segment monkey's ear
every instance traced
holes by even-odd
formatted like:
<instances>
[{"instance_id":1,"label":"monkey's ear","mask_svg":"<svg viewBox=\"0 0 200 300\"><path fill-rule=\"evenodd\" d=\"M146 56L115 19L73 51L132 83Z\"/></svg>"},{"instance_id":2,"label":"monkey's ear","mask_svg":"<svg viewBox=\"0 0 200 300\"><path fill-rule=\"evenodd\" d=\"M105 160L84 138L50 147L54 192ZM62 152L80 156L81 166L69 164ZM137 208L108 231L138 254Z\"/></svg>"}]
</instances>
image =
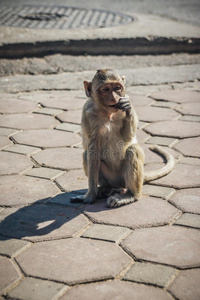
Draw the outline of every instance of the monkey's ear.
<instances>
[{"instance_id":1,"label":"monkey's ear","mask_svg":"<svg viewBox=\"0 0 200 300\"><path fill-rule=\"evenodd\" d=\"M122 80L124 83L125 85L126 79L125 81L125 76L121 76Z\"/></svg>"},{"instance_id":2,"label":"monkey's ear","mask_svg":"<svg viewBox=\"0 0 200 300\"><path fill-rule=\"evenodd\" d=\"M85 92L87 97L91 97L91 87L92 83L87 81L82 82L84 83Z\"/></svg>"}]
</instances>

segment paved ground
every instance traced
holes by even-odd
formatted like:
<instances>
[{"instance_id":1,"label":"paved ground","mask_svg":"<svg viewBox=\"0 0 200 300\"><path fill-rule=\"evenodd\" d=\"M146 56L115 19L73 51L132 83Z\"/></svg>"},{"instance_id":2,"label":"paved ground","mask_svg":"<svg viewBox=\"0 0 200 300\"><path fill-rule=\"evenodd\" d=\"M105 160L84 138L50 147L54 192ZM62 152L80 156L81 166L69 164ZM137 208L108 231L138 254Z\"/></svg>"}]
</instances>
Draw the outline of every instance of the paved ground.
<instances>
[{"instance_id":1,"label":"paved ground","mask_svg":"<svg viewBox=\"0 0 200 300\"><path fill-rule=\"evenodd\" d=\"M74 56L57 54L44 57L0 60L0 191L0 299L43 300L64 299L109 299L196 300L200 298L200 128L200 54L181 53L180 48L178 52L171 55L123 56ZM148 149L149 144L157 144L168 149L174 155L176 164L172 172L165 177L145 185L143 189L143 197L138 202L116 209L108 209L104 198L91 205L71 204L70 197L87 189L87 180L82 169L82 149L80 132L81 110L85 100L82 84L83 80L90 80L96 69L107 66L114 68L127 79L127 92L132 100L140 120L138 128L138 138L146 153L145 170L160 168L164 163L163 159ZM147 1L139 1L135 7L137 13L146 13L138 19L145 22L130 28L127 39L143 35L151 42L149 34L154 27L155 38L162 37L162 47L170 39L179 43L182 38L193 43L199 36L198 4L196 0L190 2L190 7L183 6L179 13L179 0L175 1L176 5L172 7L169 0L160 6L156 0L146 7ZM1 49L7 43L13 57L13 46L18 42L20 48L25 46L19 42L27 42L29 49L37 42L59 39L81 39L83 31L66 31L57 36L54 31L8 28L0 27ZM112 35L124 36L123 28L90 30L84 31L85 39L108 36L112 41ZM126 0L126 10L122 8L122 1L116 1L116 11L127 12L132 5L132 1ZM111 1L101 1L98 8L105 4L105 9L109 9ZM87 1L87 7L94 5L92 1ZM135 14L132 7L129 14ZM143 29L136 34L137 28ZM77 6L82 4L77 1Z\"/></svg>"},{"instance_id":2,"label":"paved ground","mask_svg":"<svg viewBox=\"0 0 200 300\"><path fill-rule=\"evenodd\" d=\"M154 169L163 165L162 158L148 150L148 145L154 143L168 148L176 160L175 168L169 175L144 186L142 199L135 203L116 209L108 209L104 199L91 205L71 204L69 200L73 194L82 193L87 187L87 181L82 169L81 155L82 151L80 132L81 109L86 98L81 87L83 79L91 79L94 70L79 70L49 75L39 72L35 75L19 75L14 67L14 76L1 77L0 128L1 189L0 202L0 234L1 274L0 287L2 298L21 299L143 299L199 299L200 293L199 281L200 277L200 173L200 88L198 70L198 56L187 56L188 65L180 64L181 59L185 62L182 56L174 55L171 65L162 57L149 59L150 67L144 62L140 66L141 56L135 70L131 71L124 65L128 58L124 57L118 65L120 74L127 74L128 90L140 119L138 137L146 152L146 169ZM95 60L103 64L103 57L99 57ZM117 61L117 57L110 57L111 61ZM56 60L56 56L48 59ZM70 57L64 57L70 62ZM183 68L182 72L176 68ZM137 73L139 79L135 81ZM175 75L177 79L172 82ZM57 62L61 59L59 55Z\"/></svg>"}]
</instances>

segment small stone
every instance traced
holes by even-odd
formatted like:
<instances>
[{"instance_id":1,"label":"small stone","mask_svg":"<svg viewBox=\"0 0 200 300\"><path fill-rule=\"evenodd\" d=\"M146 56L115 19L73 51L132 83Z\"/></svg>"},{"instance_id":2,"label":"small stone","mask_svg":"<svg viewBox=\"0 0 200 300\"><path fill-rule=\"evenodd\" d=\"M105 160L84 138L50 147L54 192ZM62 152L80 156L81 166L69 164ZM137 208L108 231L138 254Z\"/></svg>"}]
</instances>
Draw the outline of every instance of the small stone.
<instances>
[{"instance_id":1,"label":"small stone","mask_svg":"<svg viewBox=\"0 0 200 300\"><path fill-rule=\"evenodd\" d=\"M184 212L200 214L200 188L196 188L192 189L186 189L180 190L175 193L170 200L170 204L171 203Z\"/></svg>"},{"instance_id":2,"label":"small stone","mask_svg":"<svg viewBox=\"0 0 200 300\"><path fill-rule=\"evenodd\" d=\"M56 298L63 293L66 288L67 287L63 284L34 278L25 278L21 283L10 292L8 293L9 297L16 299L25 300L29 299L30 300L39 300L37 299L48 300L54 299Z\"/></svg>"},{"instance_id":3,"label":"small stone","mask_svg":"<svg viewBox=\"0 0 200 300\"><path fill-rule=\"evenodd\" d=\"M143 283L156 285L161 287L165 287L171 279L176 273L176 270L170 267L166 266L148 263L135 263L131 268L126 274L124 277L125 281L126 280Z\"/></svg>"},{"instance_id":4,"label":"small stone","mask_svg":"<svg viewBox=\"0 0 200 300\"><path fill-rule=\"evenodd\" d=\"M143 187L143 194L144 194L156 197L162 198L166 200L168 199L174 194L175 190L176 189L166 187L150 185L146 184Z\"/></svg>"},{"instance_id":5,"label":"small stone","mask_svg":"<svg viewBox=\"0 0 200 300\"><path fill-rule=\"evenodd\" d=\"M176 298L176 299L187 300L199 300L200 298L200 286L199 282L200 278L200 269L194 269L192 270L186 270L182 271L168 289Z\"/></svg>"},{"instance_id":6,"label":"small stone","mask_svg":"<svg viewBox=\"0 0 200 300\"><path fill-rule=\"evenodd\" d=\"M30 154L36 153L40 151L42 149L35 147L28 146L24 145L14 144L13 145L6 148L5 151L8 152L16 153L25 155Z\"/></svg>"},{"instance_id":7,"label":"small stone","mask_svg":"<svg viewBox=\"0 0 200 300\"><path fill-rule=\"evenodd\" d=\"M62 171L54 169L46 168L40 167L42 168L32 168L32 169L27 171L25 174L26 175L36 177L42 178L49 179L51 180L60 175L63 173Z\"/></svg>"},{"instance_id":8,"label":"small stone","mask_svg":"<svg viewBox=\"0 0 200 300\"><path fill-rule=\"evenodd\" d=\"M0 272L1 276L0 285L0 294L2 294L13 284L20 280L21 276L18 269L16 267L11 260L5 257L0 257Z\"/></svg>"},{"instance_id":9,"label":"small stone","mask_svg":"<svg viewBox=\"0 0 200 300\"><path fill-rule=\"evenodd\" d=\"M62 123L60 124L55 127L57 130L61 130L70 132L74 132L75 133L80 132L81 128L80 125L68 123Z\"/></svg>"},{"instance_id":10,"label":"small stone","mask_svg":"<svg viewBox=\"0 0 200 300\"><path fill-rule=\"evenodd\" d=\"M83 235L82 233L82 237L97 239L114 242L118 242L127 235L130 231L128 228L116 226L112 226L100 224L95 224L87 230Z\"/></svg>"},{"instance_id":11,"label":"small stone","mask_svg":"<svg viewBox=\"0 0 200 300\"><path fill-rule=\"evenodd\" d=\"M200 215L197 215L186 213L182 215L175 223L175 225L179 225L191 227L195 228L199 228L200 230Z\"/></svg>"},{"instance_id":12,"label":"small stone","mask_svg":"<svg viewBox=\"0 0 200 300\"><path fill-rule=\"evenodd\" d=\"M30 242L25 241L16 239L12 239L7 237L0 236L0 253L7 256L12 257L14 257L20 253L28 248L31 244Z\"/></svg>"}]
</instances>

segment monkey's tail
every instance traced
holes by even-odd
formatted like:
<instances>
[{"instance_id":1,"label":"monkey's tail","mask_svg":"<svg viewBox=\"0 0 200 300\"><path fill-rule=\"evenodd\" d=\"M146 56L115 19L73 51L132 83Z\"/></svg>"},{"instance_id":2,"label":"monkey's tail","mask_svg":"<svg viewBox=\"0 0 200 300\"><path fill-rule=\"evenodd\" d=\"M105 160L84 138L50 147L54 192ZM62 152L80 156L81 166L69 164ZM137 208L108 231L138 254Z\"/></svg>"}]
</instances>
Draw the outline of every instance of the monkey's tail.
<instances>
[{"instance_id":1,"label":"monkey's tail","mask_svg":"<svg viewBox=\"0 0 200 300\"><path fill-rule=\"evenodd\" d=\"M174 157L168 152L162 148L158 146L153 146L153 145L149 147L150 149L151 150L160 154L166 159L166 165L163 167L157 170L156 170L145 172L144 177L144 183L147 182L160 178L168 174L173 168L175 163L174 161Z\"/></svg>"}]
</instances>

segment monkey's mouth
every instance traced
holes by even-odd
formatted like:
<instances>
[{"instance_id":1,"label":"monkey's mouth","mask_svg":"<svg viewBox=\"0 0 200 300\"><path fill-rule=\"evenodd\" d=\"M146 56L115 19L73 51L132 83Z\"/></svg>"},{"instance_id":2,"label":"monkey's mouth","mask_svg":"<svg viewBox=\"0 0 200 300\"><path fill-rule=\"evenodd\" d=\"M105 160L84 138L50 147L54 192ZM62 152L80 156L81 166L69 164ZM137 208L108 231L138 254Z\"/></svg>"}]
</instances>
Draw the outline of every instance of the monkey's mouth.
<instances>
[{"instance_id":1,"label":"monkey's mouth","mask_svg":"<svg viewBox=\"0 0 200 300\"><path fill-rule=\"evenodd\" d=\"M109 105L109 107L114 108L118 108L118 102L117 104L111 105Z\"/></svg>"}]
</instances>

